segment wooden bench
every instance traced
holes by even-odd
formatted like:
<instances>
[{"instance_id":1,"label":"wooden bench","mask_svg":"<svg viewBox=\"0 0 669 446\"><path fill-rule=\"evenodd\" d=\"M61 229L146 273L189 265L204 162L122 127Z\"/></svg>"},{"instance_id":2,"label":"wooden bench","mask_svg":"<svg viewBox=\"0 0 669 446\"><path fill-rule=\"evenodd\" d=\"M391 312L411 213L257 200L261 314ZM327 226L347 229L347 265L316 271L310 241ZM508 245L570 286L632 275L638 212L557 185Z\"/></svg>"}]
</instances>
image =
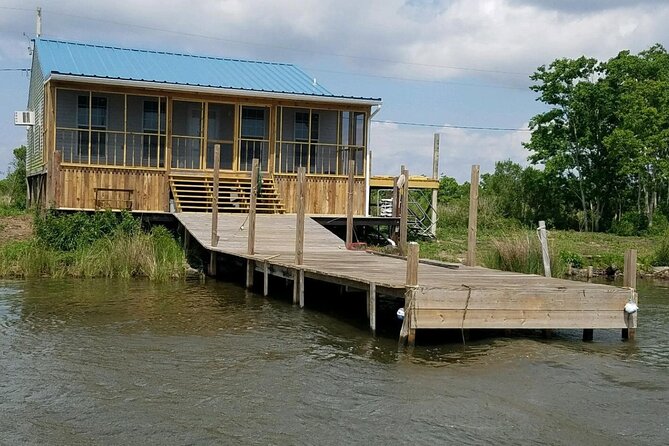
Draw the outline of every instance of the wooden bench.
<instances>
[{"instance_id":1,"label":"wooden bench","mask_svg":"<svg viewBox=\"0 0 669 446\"><path fill-rule=\"evenodd\" d=\"M134 191L133 189L113 188L94 188L95 194L95 209L111 209L132 210L133 206L133 197ZM123 196L120 197L115 197L116 194ZM105 193L111 196L105 197Z\"/></svg>"}]
</instances>

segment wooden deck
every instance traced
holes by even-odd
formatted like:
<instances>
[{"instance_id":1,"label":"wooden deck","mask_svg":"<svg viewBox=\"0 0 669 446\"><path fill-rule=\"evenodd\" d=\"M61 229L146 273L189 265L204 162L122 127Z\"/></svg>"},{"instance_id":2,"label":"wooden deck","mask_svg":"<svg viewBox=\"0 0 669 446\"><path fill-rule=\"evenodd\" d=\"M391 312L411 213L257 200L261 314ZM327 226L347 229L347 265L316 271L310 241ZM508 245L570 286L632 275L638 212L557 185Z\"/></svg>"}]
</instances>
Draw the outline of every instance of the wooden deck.
<instances>
[{"instance_id":1,"label":"wooden deck","mask_svg":"<svg viewBox=\"0 0 669 446\"><path fill-rule=\"evenodd\" d=\"M625 318L624 307L628 301L637 301L636 291L630 289L558 279L459 265L439 265L420 263L418 274L418 286L412 306L411 329L621 329L636 328L636 317ZM219 214L218 225L219 242L217 247L211 247L211 214L177 213L176 217L184 227L205 249L247 259L252 268L267 275L273 274L290 278L305 277L366 290L370 297L370 326L374 328L376 295L381 294L403 298L405 294L406 260L377 255L366 252L345 250L343 241L310 218L306 218L305 227L304 260L302 265L294 265L296 216L292 214L274 215L257 215L255 255L247 255L247 227L244 214Z\"/></svg>"}]
</instances>

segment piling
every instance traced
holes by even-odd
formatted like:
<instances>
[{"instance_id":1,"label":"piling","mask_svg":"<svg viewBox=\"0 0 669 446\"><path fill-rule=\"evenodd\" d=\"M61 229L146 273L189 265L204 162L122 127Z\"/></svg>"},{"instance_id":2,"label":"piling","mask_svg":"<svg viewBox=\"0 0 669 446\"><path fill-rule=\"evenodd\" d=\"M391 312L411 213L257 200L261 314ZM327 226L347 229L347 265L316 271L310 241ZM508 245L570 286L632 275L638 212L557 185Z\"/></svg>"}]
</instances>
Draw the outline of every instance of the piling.
<instances>
[{"instance_id":1,"label":"piling","mask_svg":"<svg viewBox=\"0 0 669 446\"><path fill-rule=\"evenodd\" d=\"M624 262L624 267L623 286L630 288L636 293L637 277L637 249L629 249L625 251ZM637 315L636 313L630 314L625 313L625 321L627 328L622 329L622 338L625 339L634 340L636 336L636 321Z\"/></svg>"},{"instance_id":2,"label":"piling","mask_svg":"<svg viewBox=\"0 0 669 446\"><path fill-rule=\"evenodd\" d=\"M479 177L480 165L473 165L471 169L470 198L469 208L468 247L466 263L469 266L476 266L476 255L477 233L478 196L479 194Z\"/></svg>"}]
</instances>

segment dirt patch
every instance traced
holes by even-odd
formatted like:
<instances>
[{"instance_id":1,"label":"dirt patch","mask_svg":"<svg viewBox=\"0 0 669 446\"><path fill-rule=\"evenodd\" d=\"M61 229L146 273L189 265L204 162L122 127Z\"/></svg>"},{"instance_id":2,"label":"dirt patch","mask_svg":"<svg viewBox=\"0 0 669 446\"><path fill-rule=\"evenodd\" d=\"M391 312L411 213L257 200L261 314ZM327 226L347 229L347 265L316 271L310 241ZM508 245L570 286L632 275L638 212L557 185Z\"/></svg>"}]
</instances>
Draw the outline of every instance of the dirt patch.
<instances>
[{"instance_id":1,"label":"dirt patch","mask_svg":"<svg viewBox=\"0 0 669 446\"><path fill-rule=\"evenodd\" d=\"M33 235L33 216L29 214L5 217L0 217L0 245L13 241L25 240L29 238Z\"/></svg>"}]
</instances>

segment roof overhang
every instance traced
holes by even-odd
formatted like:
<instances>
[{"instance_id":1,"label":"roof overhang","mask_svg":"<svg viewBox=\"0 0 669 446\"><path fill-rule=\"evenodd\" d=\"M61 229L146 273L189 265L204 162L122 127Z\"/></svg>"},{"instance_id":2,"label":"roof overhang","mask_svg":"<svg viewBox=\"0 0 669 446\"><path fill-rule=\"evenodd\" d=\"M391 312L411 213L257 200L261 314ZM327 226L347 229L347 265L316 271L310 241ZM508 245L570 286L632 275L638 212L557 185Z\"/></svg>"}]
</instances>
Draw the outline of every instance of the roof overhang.
<instances>
[{"instance_id":1,"label":"roof overhang","mask_svg":"<svg viewBox=\"0 0 669 446\"><path fill-rule=\"evenodd\" d=\"M251 90L220 87L190 85L121 79L95 77L67 74L51 73L44 83L50 80L76 82L85 82L95 84L125 87L132 87L180 92L187 92L211 94L223 94L241 97L274 99L279 100L302 101L321 103L329 103L346 104L360 106L378 106L383 102L379 99L314 95L291 93Z\"/></svg>"}]
</instances>

